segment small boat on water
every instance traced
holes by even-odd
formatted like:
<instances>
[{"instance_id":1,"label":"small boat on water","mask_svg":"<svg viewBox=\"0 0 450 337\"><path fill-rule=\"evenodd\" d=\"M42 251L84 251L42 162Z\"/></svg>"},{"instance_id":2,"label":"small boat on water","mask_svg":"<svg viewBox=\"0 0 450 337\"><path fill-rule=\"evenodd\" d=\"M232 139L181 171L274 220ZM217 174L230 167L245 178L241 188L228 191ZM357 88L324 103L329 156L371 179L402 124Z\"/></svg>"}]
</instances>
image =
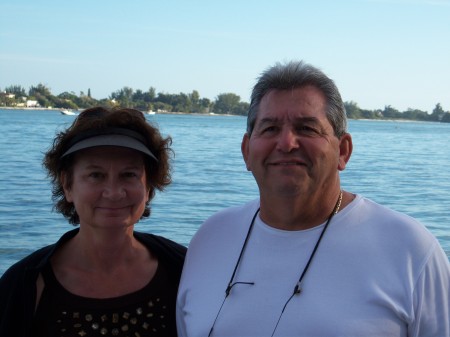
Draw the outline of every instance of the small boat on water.
<instances>
[{"instance_id":1,"label":"small boat on water","mask_svg":"<svg viewBox=\"0 0 450 337\"><path fill-rule=\"evenodd\" d=\"M145 113L150 115L154 115L157 113L155 111L149 110L150 111L146 111Z\"/></svg>"},{"instance_id":2,"label":"small boat on water","mask_svg":"<svg viewBox=\"0 0 450 337\"><path fill-rule=\"evenodd\" d=\"M61 109L60 112L61 114L66 115L77 115L77 113L71 110L65 109Z\"/></svg>"}]
</instances>

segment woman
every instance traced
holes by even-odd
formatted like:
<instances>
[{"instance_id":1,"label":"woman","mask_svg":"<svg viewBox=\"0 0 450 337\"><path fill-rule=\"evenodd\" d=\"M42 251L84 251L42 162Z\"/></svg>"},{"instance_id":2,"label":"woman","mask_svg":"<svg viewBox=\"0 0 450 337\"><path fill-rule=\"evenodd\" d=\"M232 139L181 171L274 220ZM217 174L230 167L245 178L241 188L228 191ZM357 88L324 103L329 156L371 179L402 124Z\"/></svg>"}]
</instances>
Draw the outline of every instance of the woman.
<instances>
[{"instance_id":1,"label":"woman","mask_svg":"<svg viewBox=\"0 0 450 337\"><path fill-rule=\"evenodd\" d=\"M175 299L186 248L162 237L134 231L134 225L141 219L150 215L149 203L155 195L155 189L162 190L171 182L169 161L171 139L162 137L158 130L146 121L143 113L132 109L106 109L98 107L84 110L68 129L58 134L44 159L44 165L53 184L53 196L56 210L62 213L70 223L80 227L64 234L57 243L36 251L7 270L0 280L0 336L175 336Z\"/></svg>"}]
</instances>

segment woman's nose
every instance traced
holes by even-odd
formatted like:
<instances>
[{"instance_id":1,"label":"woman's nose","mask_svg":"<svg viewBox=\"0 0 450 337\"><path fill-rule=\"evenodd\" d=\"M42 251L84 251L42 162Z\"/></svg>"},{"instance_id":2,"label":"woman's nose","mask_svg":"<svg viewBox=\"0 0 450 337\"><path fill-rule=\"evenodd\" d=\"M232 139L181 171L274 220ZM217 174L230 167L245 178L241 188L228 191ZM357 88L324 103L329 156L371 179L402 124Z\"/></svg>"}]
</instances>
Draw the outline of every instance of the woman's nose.
<instances>
[{"instance_id":1,"label":"woman's nose","mask_svg":"<svg viewBox=\"0 0 450 337\"><path fill-rule=\"evenodd\" d=\"M103 196L113 200L119 200L125 196L126 192L124 186L118 181L113 179L109 179L105 184L103 191Z\"/></svg>"}]
</instances>

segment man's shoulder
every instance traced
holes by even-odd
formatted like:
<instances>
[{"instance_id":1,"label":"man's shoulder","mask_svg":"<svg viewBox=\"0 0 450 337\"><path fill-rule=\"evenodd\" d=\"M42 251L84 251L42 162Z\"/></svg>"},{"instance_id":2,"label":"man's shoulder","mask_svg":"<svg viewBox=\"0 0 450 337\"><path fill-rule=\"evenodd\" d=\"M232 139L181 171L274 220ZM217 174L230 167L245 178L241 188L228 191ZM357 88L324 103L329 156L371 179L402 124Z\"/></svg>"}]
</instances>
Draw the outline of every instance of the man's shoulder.
<instances>
[{"instance_id":1,"label":"man's shoulder","mask_svg":"<svg viewBox=\"0 0 450 337\"><path fill-rule=\"evenodd\" d=\"M357 205L350 213L353 219L357 219L363 225L366 230L371 232L371 237L378 237L384 242L393 241L392 245L398 248L401 246L407 247L414 247L415 251L421 250L426 251L437 244L437 239L426 225L417 219L407 214L384 205L379 204L371 199L361 197Z\"/></svg>"},{"instance_id":2,"label":"man's shoulder","mask_svg":"<svg viewBox=\"0 0 450 337\"><path fill-rule=\"evenodd\" d=\"M227 207L215 213L206 219L194 236L194 237L207 237L212 238L216 236L220 237L224 235L228 235L230 233L237 233L243 230L245 231L254 215L259 208L259 199L256 199L244 204Z\"/></svg>"},{"instance_id":3,"label":"man's shoulder","mask_svg":"<svg viewBox=\"0 0 450 337\"><path fill-rule=\"evenodd\" d=\"M358 196L359 202L357 210L365 213L371 216L376 220L383 220L378 222L385 224L386 226L390 226L395 223L398 226L417 226L423 228L425 227L419 220L407 214L394 209L388 206L380 204L373 200L362 196Z\"/></svg>"},{"instance_id":4,"label":"man's shoulder","mask_svg":"<svg viewBox=\"0 0 450 337\"><path fill-rule=\"evenodd\" d=\"M215 223L218 221L222 222L223 221L227 221L237 219L244 217L245 218L249 217L252 218L254 214L259 208L260 203L258 198L248 202L244 204L231 206L218 211L207 219L204 223L204 225L211 223Z\"/></svg>"}]
</instances>

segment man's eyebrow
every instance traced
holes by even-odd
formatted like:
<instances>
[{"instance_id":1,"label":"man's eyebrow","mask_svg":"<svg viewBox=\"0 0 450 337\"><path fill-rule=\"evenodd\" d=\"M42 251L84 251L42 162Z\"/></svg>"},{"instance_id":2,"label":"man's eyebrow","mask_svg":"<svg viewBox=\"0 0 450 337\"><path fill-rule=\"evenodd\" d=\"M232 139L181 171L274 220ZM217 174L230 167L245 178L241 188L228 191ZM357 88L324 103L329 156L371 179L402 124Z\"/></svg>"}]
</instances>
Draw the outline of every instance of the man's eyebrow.
<instances>
[{"instance_id":1,"label":"man's eyebrow","mask_svg":"<svg viewBox=\"0 0 450 337\"><path fill-rule=\"evenodd\" d=\"M304 123L311 123L320 124L320 120L316 117L300 117L295 119L296 121Z\"/></svg>"},{"instance_id":2,"label":"man's eyebrow","mask_svg":"<svg viewBox=\"0 0 450 337\"><path fill-rule=\"evenodd\" d=\"M279 118L273 117L266 117L259 120L259 124L274 123L279 121Z\"/></svg>"},{"instance_id":3,"label":"man's eyebrow","mask_svg":"<svg viewBox=\"0 0 450 337\"><path fill-rule=\"evenodd\" d=\"M294 120L294 122L299 123L311 123L320 124L320 122L318 118L316 117L296 117ZM281 119L277 117L265 117L261 119L258 124L276 123L280 123Z\"/></svg>"}]
</instances>

